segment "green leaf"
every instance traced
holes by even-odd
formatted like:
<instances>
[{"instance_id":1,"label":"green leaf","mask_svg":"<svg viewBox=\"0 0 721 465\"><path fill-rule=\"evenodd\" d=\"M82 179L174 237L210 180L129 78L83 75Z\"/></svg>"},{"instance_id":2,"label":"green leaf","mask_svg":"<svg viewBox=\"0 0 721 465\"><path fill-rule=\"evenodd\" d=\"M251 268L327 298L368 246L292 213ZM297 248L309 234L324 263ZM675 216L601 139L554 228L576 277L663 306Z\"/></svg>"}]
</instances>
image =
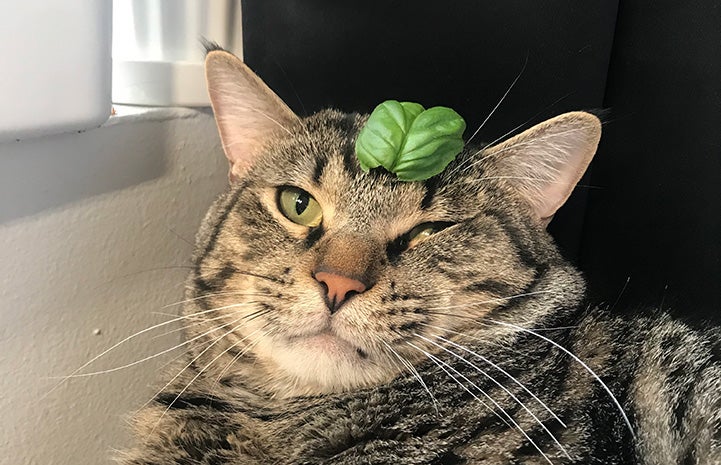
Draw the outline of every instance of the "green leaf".
<instances>
[{"instance_id":1,"label":"green leaf","mask_svg":"<svg viewBox=\"0 0 721 465\"><path fill-rule=\"evenodd\" d=\"M378 105L371 114L358 136L356 143L356 153L362 169L366 171L379 166L396 175L401 181L415 181L427 179L441 172L461 151L463 147L462 135L466 126L463 118L450 108L442 107L434 107L427 110L417 103L389 100Z\"/></svg>"}]
</instances>

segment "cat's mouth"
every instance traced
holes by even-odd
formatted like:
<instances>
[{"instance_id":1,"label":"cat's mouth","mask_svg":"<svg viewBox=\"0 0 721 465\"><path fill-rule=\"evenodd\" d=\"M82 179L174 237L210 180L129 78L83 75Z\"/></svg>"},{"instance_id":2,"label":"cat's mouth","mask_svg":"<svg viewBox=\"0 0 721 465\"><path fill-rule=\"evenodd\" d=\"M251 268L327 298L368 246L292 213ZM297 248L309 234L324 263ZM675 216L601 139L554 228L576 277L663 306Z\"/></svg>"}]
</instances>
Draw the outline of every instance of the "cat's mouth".
<instances>
[{"instance_id":1,"label":"cat's mouth","mask_svg":"<svg viewBox=\"0 0 721 465\"><path fill-rule=\"evenodd\" d=\"M327 328L320 331L299 335L295 335L288 337L288 341L291 346L309 350L320 355L343 357L353 356L363 359L369 358L367 350L342 337L330 328Z\"/></svg>"}]
</instances>

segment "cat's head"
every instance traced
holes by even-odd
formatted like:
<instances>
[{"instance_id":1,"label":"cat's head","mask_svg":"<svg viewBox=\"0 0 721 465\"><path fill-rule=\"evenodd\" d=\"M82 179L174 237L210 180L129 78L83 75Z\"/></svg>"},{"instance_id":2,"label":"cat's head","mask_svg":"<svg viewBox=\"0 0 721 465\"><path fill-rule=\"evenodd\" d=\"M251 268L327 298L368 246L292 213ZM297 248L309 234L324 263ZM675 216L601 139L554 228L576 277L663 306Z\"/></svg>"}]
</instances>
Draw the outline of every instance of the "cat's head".
<instances>
[{"instance_id":1,"label":"cat's head","mask_svg":"<svg viewBox=\"0 0 721 465\"><path fill-rule=\"evenodd\" d=\"M196 271L191 275L187 315L194 314L205 323L194 326L187 337L196 338L196 354L207 350L208 372L231 379L247 358L264 378L255 381L270 393L288 395L333 392L386 382L425 357L422 351L436 352L433 335L481 334L483 318L491 312L498 318L514 312L517 296L537 294L544 277L564 264L544 227L567 198L595 152L600 135L599 119L582 111L560 115L491 148L467 148L444 172L424 182L402 182L381 169L362 172L354 152L355 139L367 116L328 110L303 119L295 115L247 66L228 52L216 49L208 54L206 64L209 92L230 169L231 188L213 205L199 233ZM543 305L534 305L521 318L529 322L543 315Z\"/></svg>"}]
</instances>

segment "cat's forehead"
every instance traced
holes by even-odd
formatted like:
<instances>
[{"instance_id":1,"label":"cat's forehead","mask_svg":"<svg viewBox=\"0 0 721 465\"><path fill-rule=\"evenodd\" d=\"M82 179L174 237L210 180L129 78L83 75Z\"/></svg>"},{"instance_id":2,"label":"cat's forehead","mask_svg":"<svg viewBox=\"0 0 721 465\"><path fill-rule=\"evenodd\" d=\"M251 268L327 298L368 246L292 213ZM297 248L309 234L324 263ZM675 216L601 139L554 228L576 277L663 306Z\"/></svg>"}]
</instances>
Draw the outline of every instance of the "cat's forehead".
<instances>
[{"instance_id":1,"label":"cat's forehead","mask_svg":"<svg viewBox=\"0 0 721 465\"><path fill-rule=\"evenodd\" d=\"M269 145L267 153L260 159L252 174L256 181L268 187L294 186L305 190L315 197L326 211L329 222L339 225L386 227L397 228L401 231L420 222L446 219L448 207L447 202L437 202L442 181L438 179L432 179L425 182L401 182L393 175L381 169L376 169L366 172L361 169L355 154L355 141L357 134L365 120L364 116L333 111L325 111L304 120L304 124L295 129L291 135L285 135ZM388 231L395 235L399 231Z\"/></svg>"}]
</instances>

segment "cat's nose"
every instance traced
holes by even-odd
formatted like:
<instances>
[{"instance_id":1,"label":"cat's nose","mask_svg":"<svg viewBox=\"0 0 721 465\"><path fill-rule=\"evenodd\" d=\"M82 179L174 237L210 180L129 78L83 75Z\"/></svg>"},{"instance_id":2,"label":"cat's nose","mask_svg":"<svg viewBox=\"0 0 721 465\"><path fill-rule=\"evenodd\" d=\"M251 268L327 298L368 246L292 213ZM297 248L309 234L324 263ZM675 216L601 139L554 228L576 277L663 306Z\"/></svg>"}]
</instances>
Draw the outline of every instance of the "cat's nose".
<instances>
[{"instance_id":1,"label":"cat's nose","mask_svg":"<svg viewBox=\"0 0 721 465\"><path fill-rule=\"evenodd\" d=\"M326 302L332 314L336 312L344 302L348 300L353 295L364 292L367 288L366 284L356 279L331 272L319 271L314 274L315 279L324 286L326 294Z\"/></svg>"}]
</instances>

